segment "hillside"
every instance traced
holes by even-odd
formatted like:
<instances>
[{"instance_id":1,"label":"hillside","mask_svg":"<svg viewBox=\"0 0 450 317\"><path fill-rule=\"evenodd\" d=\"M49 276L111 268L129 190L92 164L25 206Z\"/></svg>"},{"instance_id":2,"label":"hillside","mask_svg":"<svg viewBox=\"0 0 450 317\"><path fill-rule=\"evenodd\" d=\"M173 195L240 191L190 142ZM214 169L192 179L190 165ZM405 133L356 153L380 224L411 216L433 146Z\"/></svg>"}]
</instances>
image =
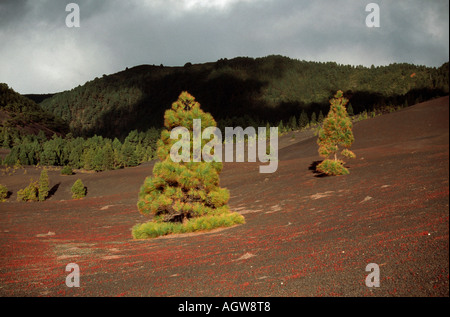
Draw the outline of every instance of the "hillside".
<instances>
[{"instance_id":1,"label":"hillside","mask_svg":"<svg viewBox=\"0 0 450 317\"><path fill-rule=\"evenodd\" d=\"M136 205L138 191L146 176L151 174L153 163L144 164L137 167L107 172L61 176L58 171L49 171L53 193L49 200L41 203L20 203L15 201L16 192L40 172L40 168L28 167L26 176L20 169L13 175L2 176L2 180L13 193L6 203L0 204L0 296L255 296L259 297L334 296L449 296L449 164L449 97L444 97L356 123L354 127L355 142L352 148L358 158L347 161L352 174L342 177L317 177L308 167L318 159L316 137L309 138L284 136L280 141L279 169L273 174L259 174L259 163L225 163L220 184L230 190L230 208L245 215L246 224L224 230L144 241L132 240L130 230L134 224L143 222L146 218L138 213ZM64 270L67 263L77 263L81 270L81 288L67 288L64 282L68 274ZM365 285L366 267L370 263L377 263L380 269L380 288L369 288ZM71 200L70 187L78 177L88 188L88 196L82 200Z\"/></svg>"},{"instance_id":2,"label":"hillside","mask_svg":"<svg viewBox=\"0 0 450 317\"><path fill-rule=\"evenodd\" d=\"M8 147L12 146L15 136L32 134L37 135L41 132L43 136L49 138L54 134L61 135L69 131L66 123L56 116L44 110L36 103L30 99L16 92L6 84L0 83L0 147Z\"/></svg>"},{"instance_id":3,"label":"hillside","mask_svg":"<svg viewBox=\"0 0 450 317\"><path fill-rule=\"evenodd\" d=\"M33 96L36 100L43 100L40 104L44 109L69 122L73 135L89 136L96 134L112 138L125 136L133 129L144 131L151 127L161 128L164 112L183 90L189 91L201 103L203 108L217 119L219 127L256 125L265 126L267 122L273 125L282 120L286 122L296 115L297 120L303 109L311 117L313 113L317 116L321 110L325 115L328 110L328 100L339 89L344 91L349 99L355 113L391 105L397 106L411 105L431 98L448 94L449 74L448 63L436 68L406 64L394 64L387 66L370 68L359 66L340 65L331 62L325 63L300 61L280 56L269 56L262 58L253 58L241 57L229 60L222 59L212 63L196 64L187 63L184 67L171 67L144 65L138 66L110 75L104 75L74 89L56 94L48 98Z\"/></svg>"}]
</instances>

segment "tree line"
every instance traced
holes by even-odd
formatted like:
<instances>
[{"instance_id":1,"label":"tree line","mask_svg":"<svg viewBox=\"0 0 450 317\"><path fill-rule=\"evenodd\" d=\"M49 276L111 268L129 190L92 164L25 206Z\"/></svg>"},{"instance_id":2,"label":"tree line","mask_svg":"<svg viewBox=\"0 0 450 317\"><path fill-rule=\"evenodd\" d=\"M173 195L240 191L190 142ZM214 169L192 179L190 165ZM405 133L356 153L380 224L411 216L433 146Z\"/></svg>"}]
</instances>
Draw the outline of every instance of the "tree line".
<instances>
[{"instance_id":1,"label":"tree line","mask_svg":"<svg viewBox=\"0 0 450 317\"><path fill-rule=\"evenodd\" d=\"M342 90L353 106L355 114L387 106L408 103L408 105L434 97L445 95L449 93L448 62L438 68L404 64L393 64L386 66L370 67L343 65L331 62L326 63L301 61L281 56L270 56L261 58L240 57L228 60L222 59L212 63L198 64L187 64L183 67L164 67L152 65L143 65L127 69L118 73L97 78L71 90L59 93L43 100L40 104L45 110L67 121L73 134L77 136L91 136L95 134L110 138L126 136L133 128L143 132L151 127L162 128L164 112L178 96L181 91L191 91L207 111L212 114L217 121L232 119L231 126L238 126L240 118L247 116L258 122L269 122L272 126L282 120L286 123L293 115L299 115L304 109L309 117L314 113L318 116L321 110L325 116L329 109L329 100L338 89Z\"/></svg>"},{"instance_id":2,"label":"tree line","mask_svg":"<svg viewBox=\"0 0 450 317\"><path fill-rule=\"evenodd\" d=\"M96 135L90 138L74 137L70 133L64 137L55 135L51 138L47 140L42 130L36 135L16 135L13 139L9 133L8 129L4 127L0 129L0 145L12 149L3 161L4 165L17 165L69 166L75 169L82 169L100 171L118 169L124 167L136 166L141 163L149 161L154 158L156 149L156 141L159 137L159 131L153 128L145 132L131 131L123 142L116 138L111 139Z\"/></svg>"}]
</instances>

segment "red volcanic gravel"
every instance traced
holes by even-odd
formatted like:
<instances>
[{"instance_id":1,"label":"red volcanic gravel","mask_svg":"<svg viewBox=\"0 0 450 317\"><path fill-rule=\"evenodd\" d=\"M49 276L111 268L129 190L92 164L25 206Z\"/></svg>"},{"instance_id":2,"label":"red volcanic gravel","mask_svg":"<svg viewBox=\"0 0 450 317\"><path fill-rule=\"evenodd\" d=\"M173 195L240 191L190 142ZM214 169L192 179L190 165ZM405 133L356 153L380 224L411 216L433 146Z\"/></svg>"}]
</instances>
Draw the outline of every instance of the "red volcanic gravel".
<instances>
[{"instance_id":1,"label":"red volcanic gravel","mask_svg":"<svg viewBox=\"0 0 450 317\"><path fill-rule=\"evenodd\" d=\"M245 214L246 224L213 232L136 241L131 238L131 226L148 220L138 213L136 206L138 192L146 176L151 174L153 163L110 172L61 176L57 170L48 172L52 186L59 184L53 196L43 203L20 203L15 201L17 190L26 186L31 177L38 178L39 168L27 168L27 175L20 169L10 176L3 175L1 180L13 193L8 202L0 204L0 296L449 296L449 130L448 121L449 99L445 97L354 124L355 142L352 149L358 157L347 162L351 175L336 177L317 177L309 167L318 159L316 138L284 137L280 140L279 165L276 174L259 174L259 163L225 163L220 184L231 191L230 208ZM65 266L70 263L79 264L81 276L79 288L67 288ZM380 269L380 288L370 288L365 285L368 263L377 263ZM77 178L81 178L89 190L84 200L71 200L70 187Z\"/></svg>"}]
</instances>

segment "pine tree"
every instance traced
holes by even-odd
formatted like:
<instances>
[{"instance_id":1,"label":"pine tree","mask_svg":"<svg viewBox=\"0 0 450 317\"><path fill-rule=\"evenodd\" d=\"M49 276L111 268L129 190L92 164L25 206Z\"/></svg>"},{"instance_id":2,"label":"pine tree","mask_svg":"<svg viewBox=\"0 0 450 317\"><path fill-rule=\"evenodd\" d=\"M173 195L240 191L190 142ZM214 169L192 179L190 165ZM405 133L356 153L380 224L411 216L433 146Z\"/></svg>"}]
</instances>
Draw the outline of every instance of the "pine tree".
<instances>
[{"instance_id":1,"label":"pine tree","mask_svg":"<svg viewBox=\"0 0 450 317\"><path fill-rule=\"evenodd\" d=\"M311 116L311 125L313 125L317 124L317 119L316 114L314 111Z\"/></svg>"},{"instance_id":2,"label":"pine tree","mask_svg":"<svg viewBox=\"0 0 450 317\"><path fill-rule=\"evenodd\" d=\"M48 174L46 169L43 169L41 172L39 180L39 201L45 201L49 194L49 179Z\"/></svg>"},{"instance_id":3,"label":"pine tree","mask_svg":"<svg viewBox=\"0 0 450 317\"><path fill-rule=\"evenodd\" d=\"M296 129L297 131L297 120L294 114L290 119L289 121L290 129L295 131Z\"/></svg>"},{"instance_id":4,"label":"pine tree","mask_svg":"<svg viewBox=\"0 0 450 317\"><path fill-rule=\"evenodd\" d=\"M328 114L319 133L319 137L317 142L319 146L319 154L326 159L316 167L318 171L329 175L342 175L350 173L344 166L344 161L340 160L337 153L340 146L344 148L340 153L343 156L349 158L355 158L355 154L348 149L354 141L354 137L352 131L352 122L346 110L345 106L348 101L343 95L343 91L338 91L332 100L330 100L331 106ZM328 159L331 155L333 159Z\"/></svg>"},{"instance_id":5,"label":"pine tree","mask_svg":"<svg viewBox=\"0 0 450 317\"><path fill-rule=\"evenodd\" d=\"M2 202L6 201L6 200L8 196L8 190L6 186L0 184L0 202Z\"/></svg>"},{"instance_id":6,"label":"pine tree","mask_svg":"<svg viewBox=\"0 0 450 317\"><path fill-rule=\"evenodd\" d=\"M121 155L124 166L137 166L139 163L138 158L136 154L135 147L130 141L126 140L122 146L121 149Z\"/></svg>"},{"instance_id":7,"label":"pine tree","mask_svg":"<svg viewBox=\"0 0 450 317\"><path fill-rule=\"evenodd\" d=\"M71 190L72 194L72 198L76 199L80 199L86 196L86 192L87 190L83 183L81 179L77 179L73 185L72 184Z\"/></svg>"},{"instance_id":8,"label":"pine tree","mask_svg":"<svg viewBox=\"0 0 450 317\"><path fill-rule=\"evenodd\" d=\"M141 188L137 205L140 212L145 215L151 214L155 216L153 221L157 223L181 223L185 225L189 219L196 219L211 216L223 216L234 215L229 212L228 204L229 194L227 189L219 187L219 174L222 169L222 162L182 162L173 162L170 155L171 148L178 140L170 139L170 131L177 127L186 127L190 132L190 149L193 149L193 119L201 119L201 127L216 127L216 122L210 114L202 111L198 102L188 92L182 92L177 101L173 103L171 108L165 112L164 119L165 129L161 133L161 137L158 141L157 155L160 161L155 164L153 171L153 176L146 178ZM202 147L211 140L202 140ZM239 215L241 223L244 218ZM136 237L137 233L132 233Z\"/></svg>"},{"instance_id":9,"label":"pine tree","mask_svg":"<svg viewBox=\"0 0 450 317\"><path fill-rule=\"evenodd\" d=\"M279 124L278 125L278 129L279 133L283 133L285 132L285 128L284 125L283 120L280 120Z\"/></svg>"},{"instance_id":10,"label":"pine tree","mask_svg":"<svg viewBox=\"0 0 450 317\"><path fill-rule=\"evenodd\" d=\"M354 113L353 108L350 102L347 107L347 112L349 116L354 116Z\"/></svg>"},{"instance_id":11,"label":"pine tree","mask_svg":"<svg viewBox=\"0 0 450 317\"><path fill-rule=\"evenodd\" d=\"M303 129L304 128L309 124L309 119L307 113L306 114L305 110L302 110L299 120L299 128Z\"/></svg>"},{"instance_id":12,"label":"pine tree","mask_svg":"<svg viewBox=\"0 0 450 317\"><path fill-rule=\"evenodd\" d=\"M96 154L95 150L91 148L87 148L83 151L82 158L82 162L83 166L86 170L90 170L95 168L95 164L94 161Z\"/></svg>"},{"instance_id":13,"label":"pine tree","mask_svg":"<svg viewBox=\"0 0 450 317\"><path fill-rule=\"evenodd\" d=\"M317 121L319 122L317 123L322 123L324 119L324 116L322 110L320 110Z\"/></svg>"},{"instance_id":14,"label":"pine tree","mask_svg":"<svg viewBox=\"0 0 450 317\"><path fill-rule=\"evenodd\" d=\"M17 201L27 201L25 202L32 201L38 201L39 199L38 195L39 189L39 185L37 181L33 181L33 179L31 179L29 184L26 188L18 190L17 195Z\"/></svg>"},{"instance_id":15,"label":"pine tree","mask_svg":"<svg viewBox=\"0 0 450 317\"><path fill-rule=\"evenodd\" d=\"M111 143L108 142L103 148L101 152L102 154L102 170L112 170L114 167L114 152L112 148Z\"/></svg>"}]
</instances>

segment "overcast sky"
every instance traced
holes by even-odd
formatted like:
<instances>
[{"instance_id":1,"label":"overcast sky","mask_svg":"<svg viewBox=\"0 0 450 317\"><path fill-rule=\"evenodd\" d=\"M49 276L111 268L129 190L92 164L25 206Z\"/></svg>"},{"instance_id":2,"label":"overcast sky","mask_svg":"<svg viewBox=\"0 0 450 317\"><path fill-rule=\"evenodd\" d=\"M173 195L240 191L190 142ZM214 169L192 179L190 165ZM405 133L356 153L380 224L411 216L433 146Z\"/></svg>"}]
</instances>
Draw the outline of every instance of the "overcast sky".
<instances>
[{"instance_id":1,"label":"overcast sky","mask_svg":"<svg viewBox=\"0 0 450 317\"><path fill-rule=\"evenodd\" d=\"M386 65L404 62L436 67L449 60L449 0L133 0L129 1L109 0L0 0L0 82L4 82L20 93L47 93L68 90L104 74L111 74L141 64L163 64L167 66L183 66L186 62L201 63L239 56L260 57L277 54L308 61L334 61L341 64L362 65ZM66 26L66 5L71 2L78 4L80 9L80 28L70 28ZM366 5L373 2L380 6L380 28L367 28L365 21L370 12L365 11Z\"/></svg>"}]
</instances>

